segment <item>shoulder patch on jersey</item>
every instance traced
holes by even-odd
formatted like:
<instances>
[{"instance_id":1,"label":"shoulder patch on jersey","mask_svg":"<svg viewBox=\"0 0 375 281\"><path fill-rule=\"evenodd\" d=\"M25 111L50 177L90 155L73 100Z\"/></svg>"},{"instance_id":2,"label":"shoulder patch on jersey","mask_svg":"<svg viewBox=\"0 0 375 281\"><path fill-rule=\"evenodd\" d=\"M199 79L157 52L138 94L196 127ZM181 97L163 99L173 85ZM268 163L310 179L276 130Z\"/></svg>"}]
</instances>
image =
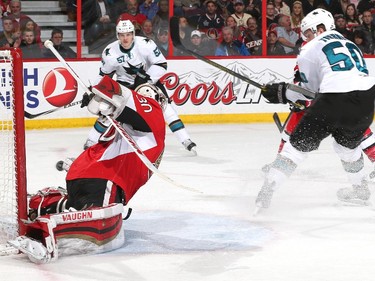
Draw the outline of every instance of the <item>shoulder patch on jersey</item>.
<instances>
[{"instance_id":1,"label":"shoulder patch on jersey","mask_svg":"<svg viewBox=\"0 0 375 281\"><path fill-rule=\"evenodd\" d=\"M104 52L107 57L110 53L110 48L105 49L105 52Z\"/></svg>"}]
</instances>

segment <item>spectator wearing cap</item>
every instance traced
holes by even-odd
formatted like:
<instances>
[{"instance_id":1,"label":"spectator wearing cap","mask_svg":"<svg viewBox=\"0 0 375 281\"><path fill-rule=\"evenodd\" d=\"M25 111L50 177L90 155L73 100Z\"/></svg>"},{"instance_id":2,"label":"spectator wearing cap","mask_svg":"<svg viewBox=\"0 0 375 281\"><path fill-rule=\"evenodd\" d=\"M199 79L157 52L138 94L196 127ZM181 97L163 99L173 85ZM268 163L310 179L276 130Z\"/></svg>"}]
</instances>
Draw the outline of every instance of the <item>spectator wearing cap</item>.
<instances>
[{"instance_id":1,"label":"spectator wearing cap","mask_svg":"<svg viewBox=\"0 0 375 281\"><path fill-rule=\"evenodd\" d=\"M216 49L215 54L217 56L250 56L250 53L242 42L233 38L233 32L232 28L228 27L223 27L222 32L223 37L223 41L220 43Z\"/></svg>"},{"instance_id":2,"label":"spectator wearing cap","mask_svg":"<svg viewBox=\"0 0 375 281\"><path fill-rule=\"evenodd\" d=\"M231 15L235 20L237 24L237 26L244 27L246 28L247 26L247 20L252 17L251 15L245 12L245 6L243 0L234 0L234 6L235 12Z\"/></svg>"},{"instance_id":3,"label":"spectator wearing cap","mask_svg":"<svg viewBox=\"0 0 375 281\"><path fill-rule=\"evenodd\" d=\"M353 32L347 29L346 26L347 25L346 18L341 14L334 16L335 21L336 31L342 34L347 39L352 41L353 39Z\"/></svg>"},{"instance_id":4,"label":"spectator wearing cap","mask_svg":"<svg viewBox=\"0 0 375 281\"><path fill-rule=\"evenodd\" d=\"M205 8L206 12L199 17L198 22L198 29L205 33L209 31L210 29L214 29L216 30L215 34L220 34L221 30L224 25L225 20L221 14L217 13L217 5L215 1L213 0L208 0L203 4L205 4ZM210 33L213 31L209 32Z\"/></svg>"},{"instance_id":5,"label":"spectator wearing cap","mask_svg":"<svg viewBox=\"0 0 375 281\"><path fill-rule=\"evenodd\" d=\"M278 39L284 48L286 54L290 55L297 54L298 52L296 45L297 41L299 38L298 34L294 31L292 30L290 17L286 15L280 15L278 22L279 27L276 27L276 29L279 39Z\"/></svg>"},{"instance_id":6,"label":"spectator wearing cap","mask_svg":"<svg viewBox=\"0 0 375 281\"><path fill-rule=\"evenodd\" d=\"M362 19L362 23L358 28L357 26L356 30L361 30L365 33L366 39L370 46L370 52L373 53L374 53L375 43L375 25L373 22L373 17L371 13L371 11L367 10L363 12Z\"/></svg>"},{"instance_id":7,"label":"spectator wearing cap","mask_svg":"<svg viewBox=\"0 0 375 281\"><path fill-rule=\"evenodd\" d=\"M268 32L267 41L267 55L274 56L286 55L285 51L283 47L278 41L277 31L275 30L271 30Z\"/></svg>"},{"instance_id":8,"label":"spectator wearing cap","mask_svg":"<svg viewBox=\"0 0 375 281\"><path fill-rule=\"evenodd\" d=\"M51 33L51 37L50 39L52 42L54 47L63 58L76 58L76 54L69 46L64 43L63 42L63 32L62 30L58 28L54 28ZM55 56L52 52L52 51L46 48L43 48L43 56L46 58L55 58Z\"/></svg>"},{"instance_id":9,"label":"spectator wearing cap","mask_svg":"<svg viewBox=\"0 0 375 281\"><path fill-rule=\"evenodd\" d=\"M168 56L169 35L168 27L160 27L157 33L157 37L156 44L159 48L162 53L165 57Z\"/></svg>"},{"instance_id":10,"label":"spectator wearing cap","mask_svg":"<svg viewBox=\"0 0 375 281\"><path fill-rule=\"evenodd\" d=\"M215 49L210 47L209 45L209 41L205 40L203 41L202 35L201 31L197 30L193 30L190 37L191 37L191 50L196 53L203 56L212 56L214 55L214 51Z\"/></svg>"}]
</instances>

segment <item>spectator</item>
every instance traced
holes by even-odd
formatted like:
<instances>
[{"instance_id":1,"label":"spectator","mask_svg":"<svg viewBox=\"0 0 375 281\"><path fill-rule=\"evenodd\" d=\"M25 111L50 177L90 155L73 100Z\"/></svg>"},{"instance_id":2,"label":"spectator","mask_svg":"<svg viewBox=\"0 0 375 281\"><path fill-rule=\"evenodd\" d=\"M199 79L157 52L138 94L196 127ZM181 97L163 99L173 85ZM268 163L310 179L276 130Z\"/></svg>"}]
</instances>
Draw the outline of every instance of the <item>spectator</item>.
<instances>
[{"instance_id":1,"label":"spectator","mask_svg":"<svg viewBox=\"0 0 375 281\"><path fill-rule=\"evenodd\" d=\"M180 17L179 20L179 34L182 45L183 44L187 49L190 45L190 35L192 30L190 26L188 24L186 17ZM186 55L186 54L180 51L175 49L175 54L178 55Z\"/></svg>"},{"instance_id":2,"label":"spectator","mask_svg":"<svg viewBox=\"0 0 375 281\"><path fill-rule=\"evenodd\" d=\"M127 6L127 10L126 12L121 14L117 20L117 21L124 20L130 20L133 24L136 30L136 34L138 35L140 33L143 22L147 19L146 15L142 14L139 12L139 8L138 1L136 0L127 0L126 2Z\"/></svg>"},{"instance_id":3,"label":"spectator","mask_svg":"<svg viewBox=\"0 0 375 281\"><path fill-rule=\"evenodd\" d=\"M9 6L10 12L6 14L7 16L13 20L14 29L20 28L24 23L26 21L31 20L31 18L25 14L24 15L21 11L21 1L17 0L12 0L9 2Z\"/></svg>"},{"instance_id":4,"label":"spectator","mask_svg":"<svg viewBox=\"0 0 375 281\"><path fill-rule=\"evenodd\" d=\"M368 11L364 11L362 17L362 24L356 29L364 31L365 35L366 35L366 39L370 46L370 52L373 53L374 53L375 43L375 25L373 22L373 17L370 11L366 10Z\"/></svg>"},{"instance_id":5,"label":"spectator","mask_svg":"<svg viewBox=\"0 0 375 281\"><path fill-rule=\"evenodd\" d=\"M75 0L67 0L65 1L66 5L66 10L68 18L68 22L75 22L77 17L77 11L76 9L77 5Z\"/></svg>"},{"instance_id":6,"label":"spectator","mask_svg":"<svg viewBox=\"0 0 375 281\"><path fill-rule=\"evenodd\" d=\"M232 28L228 27L223 27L222 32L223 37L223 41L220 43L215 52L216 57L217 56L250 56L250 54L243 43L241 41L233 39L233 32Z\"/></svg>"},{"instance_id":7,"label":"spectator","mask_svg":"<svg viewBox=\"0 0 375 281\"><path fill-rule=\"evenodd\" d=\"M207 40L203 41L202 35L200 31L198 30L193 30L191 34L191 50L194 52L199 54L203 56L210 56L214 55L214 50L217 48L212 48Z\"/></svg>"},{"instance_id":8,"label":"spectator","mask_svg":"<svg viewBox=\"0 0 375 281\"><path fill-rule=\"evenodd\" d=\"M233 31L233 36L235 40L242 40L243 33L244 29L244 27L239 27L236 22L234 17L232 16L228 16L226 20L226 25L227 27L231 27Z\"/></svg>"},{"instance_id":9,"label":"spectator","mask_svg":"<svg viewBox=\"0 0 375 281\"><path fill-rule=\"evenodd\" d=\"M275 11L276 15L285 15L290 16L290 8L284 1L280 0L276 0L274 1L275 7Z\"/></svg>"},{"instance_id":10,"label":"spectator","mask_svg":"<svg viewBox=\"0 0 375 281\"><path fill-rule=\"evenodd\" d=\"M41 58L43 57L42 50L39 45L38 43L37 45L35 38L34 31L25 30L22 34L22 38L23 38L22 42L20 46L22 53L23 58Z\"/></svg>"},{"instance_id":11,"label":"spectator","mask_svg":"<svg viewBox=\"0 0 375 281\"><path fill-rule=\"evenodd\" d=\"M348 4L352 3L351 2L351 0L339 0L340 7L341 7L338 13L339 14L345 14L345 12L347 8Z\"/></svg>"},{"instance_id":12,"label":"spectator","mask_svg":"<svg viewBox=\"0 0 375 281\"><path fill-rule=\"evenodd\" d=\"M275 7L274 2L270 1L268 1L266 7L266 18L267 30L272 24L276 24L278 23L277 20Z\"/></svg>"},{"instance_id":13,"label":"spectator","mask_svg":"<svg viewBox=\"0 0 375 281\"><path fill-rule=\"evenodd\" d=\"M86 0L83 4L82 9L83 13L82 16L82 20L85 24L85 28L84 37L86 45L90 45L100 38L106 36L114 30L114 20L110 13L110 9L107 0Z\"/></svg>"},{"instance_id":14,"label":"spectator","mask_svg":"<svg viewBox=\"0 0 375 281\"><path fill-rule=\"evenodd\" d=\"M289 55L296 54L299 52L296 48L296 43L299 38L298 34L292 30L290 17L285 15L281 15L279 18L278 23L279 26L276 29L279 39L278 39L284 48L285 52Z\"/></svg>"},{"instance_id":15,"label":"spectator","mask_svg":"<svg viewBox=\"0 0 375 281\"><path fill-rule=\"evenodd\" d=\"M76 54L69 46L64 43L63 42L63 32L62 30L58 28L54 28L51 33L51 37L50 39L52 42L54 47L63 58L76 58ZM44 48L43 51L43 56L47 58L55 58L55 56L52 52L51 50Z\"/></svg>"},{"instance_id":16,"label":"spectator","mask_svg":"<svg viewBox=\"0 0 375 281\"><path fill-rule=\"evenodd\" d=\"M223 17L225 19L230 15L234 13L234 6L232 1L230 0L217 0L216 2L218 9L218 13L220 13Z\"/></svg>"},{"instance_id":17,"label":"spectator","mask_svg":"<svg viewBox=\"0 0 375 281\"><path fill-rule=\"evenodd\" d=\"M368 10L369 11L373 14L375 13L375 1L371 0L360 0L357 6L357 9L358 13L362 15L364 11Z\"/></svg>"},{"instance_id":18,"label":"spectator","mask_svg":"<svg viewBox=\"0 0 375 281\"><path fill-rule=\"evenodd\" d=\"M168 56L169 37L168 25L164 27L161 27L157 33L157 39L155 43L159 48L163 55L166 57Z\"/></svg>"},{"instance_id":19,"label":"spectator","mask_svg":"<svg viewBox=\"0 0 375 281\"><path fill-rule=\"evenodd\" d=\"M200 16L198 20L198 29L203 32L208 34L212 34L213 30L211 29L215 29L214 33L217 34L216 38L212 38L212 39L216 39L219 37L220 33L225 21L221 14L217 13L217 6L215 1L213 0L207 0L206 2L205 0L206 13L205 13L201 15Z\"/></svg>"},{"instance_id":20,"label":"spectator","mask_svg":"<svg viewBox=\"0 0 375 281\"><path fill-rule=\"evenodd\" d=\"M182 1L180 0L176 0L172 2L174 3L173 11L173 15L176 16L183 16L184 14L182 7Z\"/></svg>"},{"instance_id":21,"label":"spectator","mask_svg":"<svg viewBox=\"0 0 375 281\"><path fill-rule=\"evenodd\" d=\"M261 15L261 7L262 5L261 0L249 0L245 8L245 12L249 14L253 17L258 21L260 19Z\"/></svg>"},{"instance_id":22,"label":"spectator","mask_svg":"<svg viewBox=\"0 0 375 281\"><path fill-rule=\"evenodd\" d=\"M299 0L302 2L303 10L305 14L306 15L312 11L317 8L321 5L322 5L322 0Z\"/></svg>"},{"instance_id":23,"label":"spectator","mask_svg":"<svg viewBox=\"0 0 375 281\"><path fill-rule=\"evenodd\" d=\"M145 0L139 7L139 9L140 13L145 15L148 18L146 19L152 20L154 16L155 16L159 9L159 7L156 1L155 2L152 0Z\"/></svg>"},{"instance_id":24,"label":"spectator","mask_svg":"<svg viewBox=\"0 0 375 281\"><path fill-rule=\"evenodd\" d=\"M152 21L148 19L144 21L141 27L141 31L140 35L148 38L154 41L156 41L156 37L154 31L153 33L153 28Z\"/></svg>"},{"instance_id":25,"label":"spectator","mask_svg":"<svg viewBox=\"0 0 375 281\"><path fill-rule=\"evenodd\" d=\"M201 4L199 0L183 0L181 1L182 5L182 9L185 17L187 17L187 18L199 15L202 11L201 8Z\"/></svg>"},{"instance_id":26,"label":"spectator","mask_svg":"<svg viewBox=\"0 0 375 281\"><path fill-rule=\"evenodd\" d=\"M346 27L347 25L346 19L345 19L344 15L340 15L342 14L338 15L337 15L334 17L335 21L336 31L337 31L343 35L343 36L349 40L353 41L353 32L348 30Z\"/></svg>"},{"instance_id":27,"label":"spectator","mask_svg":"<svg viewBox=\"0 0 375 281\"><path fill-rule=\"evenodd\" d=\"M293 2L291 14L291 20L292 28L301 38L301 22L304 17L304 14L302 6L302 2L298 1Z\"/></svg>"},{"instance_id":28,"label":"spectator","mask_svg":"<svg viewBox=\"0 0 375 281\"><path fill-rule=\"evenodd\" d=\"M19 47L21 43L21 37L18 33L14 33L14 27L12 19L8 17L3 17L2 20L2 24L3 30L0 34L0 47L7 47L5 48L14 47Z\"/></svg>"},{"instance_id":29,"label":"spectator","mask_svg":"<svg viewBox=\"0 0 375 281\"><path fill-rule=\"evenodd\" d=\"M347 29L351 31L352 31L361 24L361 21L359 20L358 13L356 9L354 4L348 4L344 15L346 19L347 23Z\"/></svg>"},{"instance_id":30,"label":"spectator","mask_svg":"<svg viewBox=\"0 0 375 281\"><path fill-rule=\"evenodd\" d=\"M362 52L364 54L368 54L366 55L372 54L369 43L368 44L366 36L363 30L356 30L353 32L354 42L359 48Z\"/></svg>"},{"instance_id":31,"label":"spectator","mask_svg":"<svg viewBox=\"0 0 375 281\"><path fill-rule=\"evenodd\" d=\"M247 26L249 26L244 30L243 34L243 38L242 41L251 55L261 55L262 53L262 34L259 32L257 22L255 18L249 18L247 22Z\"/></svg>"},{"instance_id":32,"label":"spectator","mask_svg":"<svg viewBox=\"0 0 375 281\"><path fill-rule=\"evenodd\" d=\"M158 4L159 8L158 12L156 14L152 20L153 28L155 35L161 26L169 26L169 5L168 0L159 0Z\"/></svg>"},{"instance_id":33,"label":"spectator","mask_svg":"<svg viewBox=\"0 0 375 281\"><path fill-rule=\"evenodd\" d=\"M275 56L284 55L286 54L284 49L282 45L278 42L277 31L275 30L271 30L268 32L267 41L267 55Z\"/></svg>"},{"instance_id":34,"label":"spectator","mask_svg":"<svg viewBox=\"0 0 375 281\"><path fill-rule=\"evenodd\" d=\"M318 8L321 8L326 10L330 12L333 16L341 13L341 5L339 2L339 0L320 0L322 1L318 4Z\"/></svg>"},{"instance_id":35,"label":"spectator","mask_svg":"<svg viewBox=\"0 0 375 281\"><path fill-rule=\"evenodd\" d=\"M231 15L235 20L237 24L237 26L246 28L247 27L246 23L248 19L252 17L250 14L244 12L245 10L245 8L243 0L234 0L234 6L235 12Z\"/></svg>"},{"instance_id":36,"label":"spectator","mask_svg":"<svg viewBox=\"0 0 375 281\"><path fill-rule=\"evenodd\" d=\"M26 30L30 30L34 32L35 36L35 39L38 44L42 47L41 35L41 31L39 26L32 20L31 19L23 22L20 29L21 30L21 34Z\"/></svg>"}]
</instances>

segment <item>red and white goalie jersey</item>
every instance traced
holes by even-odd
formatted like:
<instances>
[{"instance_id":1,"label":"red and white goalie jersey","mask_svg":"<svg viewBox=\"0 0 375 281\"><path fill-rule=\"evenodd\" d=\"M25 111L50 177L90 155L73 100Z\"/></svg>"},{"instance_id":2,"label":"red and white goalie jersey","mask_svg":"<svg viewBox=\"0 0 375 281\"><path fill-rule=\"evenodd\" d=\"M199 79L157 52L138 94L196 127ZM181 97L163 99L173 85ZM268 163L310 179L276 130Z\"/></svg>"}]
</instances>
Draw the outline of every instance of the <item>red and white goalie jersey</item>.
<instances>
[{"instance_id":1,"label":"red and white goalie jersey","mask_svg":"<svg viewBox=\"0 0 375 281\"><path fill-rule=\"evenodd\" d=\"M67 181L76 179L93 178L105 179L113 182L124 190L126 203L131 199L138 189L146 183L152 174L135 153L128 143L123 139L121 135L115 132L114 128L109 127L97 144L87 149L74 161L69 170L66 177ZM140 95L133 91L127 102L125 108L117 119L136 143L150 161L158 165L165 147L165 124L162 109L156 100Z\"/></svg>"}]
</instances>

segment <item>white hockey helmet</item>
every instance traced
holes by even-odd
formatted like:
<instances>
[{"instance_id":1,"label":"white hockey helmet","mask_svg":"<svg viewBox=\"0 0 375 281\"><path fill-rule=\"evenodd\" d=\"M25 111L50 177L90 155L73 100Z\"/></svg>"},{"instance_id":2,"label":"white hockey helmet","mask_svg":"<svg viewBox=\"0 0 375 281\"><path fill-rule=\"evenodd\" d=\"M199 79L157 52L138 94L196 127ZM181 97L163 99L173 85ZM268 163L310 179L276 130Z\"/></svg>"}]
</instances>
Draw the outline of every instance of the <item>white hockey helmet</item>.
<instances>
[{"instance_id":1,"label":"white hockey helmet","mask_svg":"<svg viewBox=\"0 0 375 281\"><path fill-rule=\"evenodd\" d=\"M143 96L150 98L152 98L158 102L163 110L164 110L167 103L167 98L161 90L156 86L149 83L145 83L136 87L135 90L137 93Z\"/></svg>"},{"instance_id":2,"label":"white hockey helmet","mask_svg":"<svg viewBox=\"0 0 375 281\"><path fill-rule=\"evenodd\" d=\"M134 37L135 35L135 28L133 24L130 20L121 20L117 23L116 28L116 34L118 39L118 33L127 33L132 32Z\"/></svg>"},{"instance_id":3,"label":"white hockey helmet","mask_svg":"<svg viewBox=\"0 0 375 281\"><path fill-rule=\"evenodd\" d=\"M310 29L313 33L316 38L318 28L317 27L322 24L325 26L326 31L334 30L335 26L334 19L332 15L329 11L319 8L312 11L305 16L302 20L301 25L302 37L305 41L307 39L304 35L305 32Z\"/></svg>"}]
</instances>

